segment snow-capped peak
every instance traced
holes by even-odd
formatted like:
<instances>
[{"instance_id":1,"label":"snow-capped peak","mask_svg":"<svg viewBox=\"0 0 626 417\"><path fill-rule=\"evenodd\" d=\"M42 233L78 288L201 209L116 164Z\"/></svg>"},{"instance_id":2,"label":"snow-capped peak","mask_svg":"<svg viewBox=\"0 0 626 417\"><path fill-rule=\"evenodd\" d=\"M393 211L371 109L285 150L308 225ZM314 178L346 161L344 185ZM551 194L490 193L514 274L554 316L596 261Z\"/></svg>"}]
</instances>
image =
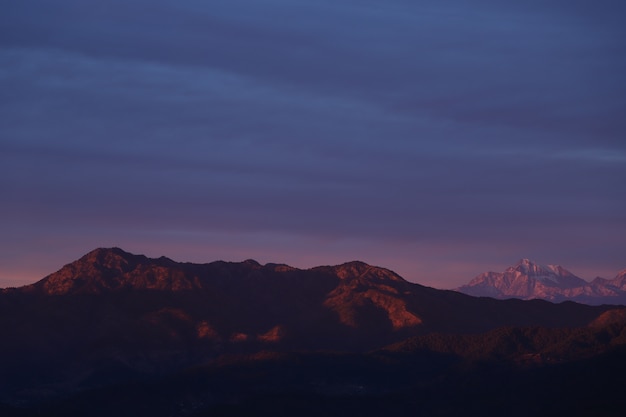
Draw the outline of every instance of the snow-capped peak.
<instances>
[{"instance_id":1,"label":"snow-capped peak","mask_svg":"<svg viewBox=\"0 0 626 417\"><path fill-rule=\"evenodd\" d=\"M559 285L571 285L570 280L573 279L579 283L580 279L564 268L559 265L550 265L544 266L533 262L526 258L522 258L515 266L509 268L504 272L515 274L524 275L542 282L552 282Z\"/></svg>"},{"instance_id":2,"label":"snow-capped peak","mask_svg":"<svg viewBox=\"0 0 626 417\"><path fill-rule=\"evenodd\" d=\"M550 276L556 272L550 267L545 267L535 263L526 258L523 258L515 265L507 269L507 272L512 272L516 271L526 275L533 276Z\"/></svg>"},{"instance_id":3,"label":"snow-capped peak","mask_svg":"<svg viewBox=\"0 0 626 417\"><path fill-rule=\"evenodd\" d=\"M623 303L626 298L626 270L620 272L616 278L612 280L597 278L591 283L576 276L561 266L552 264L544 266L535 263L524 257L516 264L508 268L503 272L486 272L477 276L468 284L457 289L467 294L477 296L487 296L499 298L520 298L524 299L541 298L553 301L561 301L567 299L573 299L594 304L605 302L614 304Z\"/></svg>"}]
</instances>

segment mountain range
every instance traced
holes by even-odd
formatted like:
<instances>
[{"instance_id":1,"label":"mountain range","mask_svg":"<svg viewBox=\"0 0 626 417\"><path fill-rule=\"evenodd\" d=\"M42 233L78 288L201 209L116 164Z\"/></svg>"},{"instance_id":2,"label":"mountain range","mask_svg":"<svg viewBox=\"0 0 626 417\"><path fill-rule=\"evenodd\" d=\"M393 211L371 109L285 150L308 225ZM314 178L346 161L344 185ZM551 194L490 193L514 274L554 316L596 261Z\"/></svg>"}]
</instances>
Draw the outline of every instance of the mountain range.
<instances>
[{"instance_id":1,"label":"mountain range","mask_svg":"<svg viewBox=\"0 0 626 417\"><path fill-rule=\"evenodd\" d=\"M515 265L500 273L496 272L486 272L479 275L466 285L461 287L456 290L469 295L503 299L507 298L532 299L542 299L557 302L569 300L592 305L609 304L626 304L626 269L619 272L615 278L610 280L598 277L589 282L576 276L561 266L557 265L541 266L527 259L522 259Z\"/></svg>"},{"instance_id":2,"label":"mountain range","mask_svg":"<svg viewBox=\"0 0 626 417\"><path fill-rule=\"evenodd\" d=\"M0 415L25 417L73 415L90 416L326 415L416 415L454 416L467 413L525 415L575 414L581 410L595 415L621 415L625 405L617 372L626 369L626 309L618 306L593 306L570 302L556 304L540 300L478 298L454 291L440 290L409 282L390 270L357 261L302 270L281 264L261 264L250 259L243 262L179 263L165 257L153 259L114 248L97 249L31 285L0 290ZM549 269L573 285L579 282L565 270ZM596 381L591 389L586 383L591 377Z\"/></svg>"}]
</instances>

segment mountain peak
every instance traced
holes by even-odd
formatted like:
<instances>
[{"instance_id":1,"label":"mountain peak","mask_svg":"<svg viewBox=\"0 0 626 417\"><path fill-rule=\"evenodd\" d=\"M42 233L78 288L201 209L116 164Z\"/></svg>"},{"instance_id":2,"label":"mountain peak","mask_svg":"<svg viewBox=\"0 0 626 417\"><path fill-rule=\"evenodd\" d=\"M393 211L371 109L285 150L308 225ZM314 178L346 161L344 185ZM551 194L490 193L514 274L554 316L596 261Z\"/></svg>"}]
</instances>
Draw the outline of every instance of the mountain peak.
<instances>
[{"instance_id":1,"label":"mountain peak","mask_svg":"<svg viewBox=\"0 0 626 417\"><path fill-rule=\"evenodd\" d=\"M352 261L346 262L345 263L337 265L338 268L349 268L366 269L371 267L372 266L362 261L356 260Z\"/></svg>"},{"instance_id":2,"label":"mountain peak","mask_svg":"<svg viewBox=\"0 0 626 417\"><path fill-rule=\"evenodd\" d=\"M102 289L122 286L121 277L137 268L141 264L147 263L148 259L143 255L134 255L116 247L111 248L98 248L89 252L76 261L66 265L58 271L33 284L33 288L39 288L49 294L86 293L99 293Z\"/></svg>"},{"instance_id":3,"label":"mountain peak","mask_svg":"<svg viewBox=\"0 0 626 417\"><path fill-rule=\"evenodd\" d=\"M340 278L353 277L361 276L363 274L372 267L366 263L359 261L351 261L332 267L332 268L337 274Z\"/></svg>"},{"instance_id":4,"label":"mountain peak","mask_svg":"<svg viewBox=\"0 0 626 417\"><path fill-rule=\"evenodd\" d=\"M147 258L143 255L135 255L125 251L118 247L112 247L110 248L97 248L89 252L80 258L77 262L81 263L96 264L111 267L114 265L118 266L121 264L126 264L134 260L146 260Z\"/></svg>"},{"instance_id":5,"label":"mountain peak","mask_svg":"<svg viewBox=\"0 0 626 417\"><path fill-rule=\"evenodd\" d=\"M248 265L254 267L261 267L262 265L257 261L253 259L247 259L242 262L243 264Z\"/></svg>"},{"instance_id":6,"label":"mountain peak","mask_svg":"<svg viewBox=\"0 0 626 417\"><path fill-rule=\"evenodd\" d=\"M94 257L111 255L122 256L136 256L118 247L99 247L89 252L83 256L83 258L90 257L88 258Z\"/></svg>"},{"instance_id":7,"label":"mountain peak","mask_svg":"<svg viewBox=\"0 0 626 417\"><path fill-rule=\"evenodd\" d=\"M508 268L503 273L490 272L481 274L472 280L469 284L459 288L458 290L470 295L481 296L488 296L500 298L520 298L524 299L541 298L553 301L559 301L586 293L584 288L590 284L559 265L540 265L526 258L522 258L517 264Z\"/></svg>"},{"instance_id":8,"label":"mountain peak","mask_svg":"<svg viewBox=\"0 0 626 417\"><path fill-rule=\"evenodd\" d=\"M507 271L517 271L521 272L525 274L530 274L534 275L543 274L549 273L549 268L543 266L536 263L532 261L527 258L522 258L518 263L513 266L508 268Z\"/></svg>"},{"instance_id":9,"label":"mountain peak","mask_svg":"<svg viewBox=\"0 0 626 417\"><path fill-rule=\"evenodd\" d=\"M559 265L541 265L523 257L518 263L511 267L507 268L505 272L516 272L533 277L540 280L548 280L556 282L561 277L577 277L566 269Z\"/></svg>"}]
</instances>

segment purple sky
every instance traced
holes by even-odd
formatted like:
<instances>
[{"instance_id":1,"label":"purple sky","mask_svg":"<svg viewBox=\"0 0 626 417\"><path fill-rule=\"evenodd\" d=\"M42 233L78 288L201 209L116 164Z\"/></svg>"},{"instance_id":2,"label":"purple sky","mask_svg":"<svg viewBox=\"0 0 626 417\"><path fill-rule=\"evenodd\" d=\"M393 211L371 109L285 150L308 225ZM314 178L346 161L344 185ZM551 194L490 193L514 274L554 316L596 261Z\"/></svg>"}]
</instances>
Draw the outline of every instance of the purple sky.
<instances>
[{"instance_id":1,"label":"purple sky","mask_svg":"<svg viewBox=\"0 0 626 417\"><path fill-rule=\"evenodd\" d=\"M377 0L109 0L95 3L82 0L4 2L0 9L0 287L31 283L97 247L119 246L131 252L195 262L253 259L308 267L358 259L395 270L409 280L441 288L456 287L486 270L501 270L525 256L541 263L561 264L583 278L612 277L626 265L626 6L622 0L441 1Z\"/></svg>"}]
</instances>

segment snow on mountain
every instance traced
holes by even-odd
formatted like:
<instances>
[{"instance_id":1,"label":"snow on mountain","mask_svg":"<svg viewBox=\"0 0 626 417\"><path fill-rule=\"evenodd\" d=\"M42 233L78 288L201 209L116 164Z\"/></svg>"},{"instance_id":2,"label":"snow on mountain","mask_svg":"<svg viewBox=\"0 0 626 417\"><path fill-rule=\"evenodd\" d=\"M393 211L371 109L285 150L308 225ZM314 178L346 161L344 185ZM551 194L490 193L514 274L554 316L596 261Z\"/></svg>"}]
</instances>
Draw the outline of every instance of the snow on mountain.
<instances>
[{"instance_id":1,"label":"snow on mountain","mask_svg":"<svg viewBox=\"0 0 626 417\"><path fill-rule=\"evenodd\" d=\"M505 273L513 276L517 279L525 280L526 277L541 281L544 285L551 286L557 286L561 288L571 288L587 284L586 281L578 277L559 265L552 265L542 266L532 262L527 259L522 259L514 266L507 269Z\"/></svg>"},{"instance_id":2,"label":"snow on mountain","mask_svg":"<svg viewBox=\"0 0 626 417\"><path fill-rule=\"evenodd\" d=\"M517 264L508 268L503 272L486 272L479 275L467 284L456 290L469 295L500 298L541 299L556 302L571 300L588 304L626 304L626 270L621 271L614 280L597 278L590 283L572 273L559 265L539 265L527 259L521 259Z\"/></svg>"}]
</instances>

